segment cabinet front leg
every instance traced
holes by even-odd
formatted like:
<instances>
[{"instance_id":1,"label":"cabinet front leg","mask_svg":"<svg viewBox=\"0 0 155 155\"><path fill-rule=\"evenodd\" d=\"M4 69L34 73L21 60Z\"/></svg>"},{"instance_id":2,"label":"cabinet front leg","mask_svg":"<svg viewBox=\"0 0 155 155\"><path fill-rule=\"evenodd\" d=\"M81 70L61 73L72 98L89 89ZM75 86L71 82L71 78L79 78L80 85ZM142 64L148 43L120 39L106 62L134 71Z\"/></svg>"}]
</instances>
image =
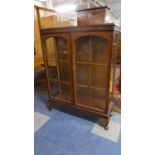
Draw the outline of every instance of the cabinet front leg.
<instances>
[{"instance_id":1,"label":"cabinet front leg","mask_svg":"<svg viewBox=\"0 0 155 155\"><path fill-rule=\"evenodd\" d=\"M50 111L51 111L53 106L53 102L50 100L48 100L48 106L47 106Z\"/></svg>"},{"instance_id":2,"label":"cabinet front leg","mask_svg":"<svg viewBox=\"0 0 155 155\"><path fill-rule=\"evenodd\" d=\"M102 120L102 124L105 130L108 130L110 128L108 127L109 121L109 117L103 117Z\"/></svg>"}]
</instances>

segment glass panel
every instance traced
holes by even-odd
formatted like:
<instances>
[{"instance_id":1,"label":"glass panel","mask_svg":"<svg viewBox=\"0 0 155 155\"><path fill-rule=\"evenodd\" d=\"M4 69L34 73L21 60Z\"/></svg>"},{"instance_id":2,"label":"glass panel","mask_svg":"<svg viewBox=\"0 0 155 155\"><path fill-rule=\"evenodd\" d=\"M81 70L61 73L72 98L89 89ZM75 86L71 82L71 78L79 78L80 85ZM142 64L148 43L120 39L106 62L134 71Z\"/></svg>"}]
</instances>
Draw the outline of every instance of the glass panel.
<instances>
[{"instance_id":1,"label":"glass panel","mask_svg":"<svg viewBox=\"0 0 155 155\"><path fill-rule=\"evenodd\" d=\"M84 37L82 37L77 40L76 41L76 54L75 52L76 56L76 61L81 61L85 62L89 61L90 49L89 51L90 47L90 37L88 36Z\"/></svg>"},{"instance_id":2,"label":"glass panel","mask_svg":"<svg viewBox=\"0 0 155 155\"><path fill-rule=\"evenodd\" d=\"M107 72L107 70L105 66L103 66L91 65L91 86L94 87L98 88L102 88L106 87Z\"/></svg>"},{"instance_id":3,"label":"glass panel","mask_svg":"<svg viewBox=\"0 0 155 155\"><path fill-rule=\"evenodd\" d=\"M71 101L72 99L71 86L72 85L68 84L60 83L60 85L59 94L55 97L60 98L66 100L67 100Z\"/></svg>"},{"instance_id":4,"label":"glass panel","mask_svg":"<svg viewBox=\"0 0 155 155\"><path fill-rule=\"evenodd\" d=\"M107 73L108 53L108 41L98 36L86 36L80 38L76 40L75 50L76 78L76 82L77 100L78 104L87 106L88 107L99 109L104 109L105 107L105 97L106 91Z\"/></svg>"},{"instance_id":5,"label":"glass panel","mask_svg":"<svg viewBox=\"0 0 155 155\"><path fill-rule=\"evenodd\" d=\"M100 37L94 36L92 37L91 38L91 61L93 62L107 64L108 58L108 51L107 46L108 48L107 44L108 46L108 41Z\"/></svg>"},{"instance_id":6,"label":"glass panel","mask_svg":"<svg viewBox=\"0 0 155 155\"><path fill-rule=\"evenodd\" d=\"M66 81L70 82L71 81L71 77L70 64L67 62L60 62L58 63L59 67L60 78L60 82L62 79L62 81Z\"/></svg>"},{"instance_id":7,"label":"glass panel","mask_svg":"<svg viewBox=\"0 0 155 155\"><path fill-rule=\"evenodd\" d=\"M96 108L103 109L105 108L105 100L104 102L106 91L105 93L105 89L95 89L91 88L91 101L90 99L91 103L91 106Z\"/></svg>"},{"instance_id":8,"label":"glass panel","mask_svg":"<svg viewBox=\"0 0 155 155\"><path fill-rule=\"evenodd\" d=\"M84 85L88 85L89 83L89 76L88 78L89 72L89 66L84 64L85 65L81 64L77 64L76 67L76 79L78 84Z\"/></svg>"},{"instance_id":9,"label":"glass panel","mask_svg":"<svg viewBox=\"0 0 155 155\"><path fill-rule=\"evenodd\" d=\"M48 67L49 77L50 79L54 79L58 78L58 75L56 66L52 66L50 67L51 66Z\"/></svg>"},{"instance_id":10,"label":"glass panel","mask_svg":"<svg viewBox=\"0 0 155 155\"><path fill-rule=\"evenodd\" d=\"M72 99L71 89L71 85L69 84L60 83L60 86L58 81L50 81L51 91L51 96L62 99L71 101Z\"/></svg>"},{"instance_id":11,"label":"glass panel","mask_svg":"<svg viewBox=\"0 0 155 155\"><path fill-rule=\"evenodd\" d=\"M59 85L58 81L50 81L50 84L51 96L55 97L53 96L56 96L59 92Z\"/></svg>"},{"instance_id":12,"label":"glass panel","mask_svg":"<svg viewBox=\"0 0 155 155\"><path fill-rule=\"evenodd\" d=\"M46 40L46 45L47 53L49 74L50 82L51 96L55 97L56 98L61 99L72 102L72 94L71 75L71 67L69 59L68 43L67 40L64 39L59 37L53 38L51 37ZM52 67L54 63L55 67L53 70Z\"/></svg>"},{"instance_id":13,"label":"glass panel","mask_svg":"<svg viewBox=\"0 0 155 155\"><path fill-rule=\"evenodd\" d=\"M87 106L91 108L102 109L104 110L105 106L105 89L97 89L86 87L79 86L75 87L77 88L77 100L78 104Z\"/></svg>"},{"instance_id":14,"label":"glass panel","mask_svg":"<svg viewBox=\"0 0 155 155\"><path fill-rule=\"evenodd\" d=\"M84 87L78 86L76 87L77 89L77 100L78 104L85 105L87 105L88 107L89 103L89 88L88 87Z\"/></svg>"},{"instance_id":15,"label":"glass panel","mask_svg":"<svg viewBox=\"0 0 155 155\"><path fill-rule=\"evenodd\" d=\"M67 60L68 58L67 42L65 39L58 37L60 38L56 38L57 53L58 59L61 60Z\"/></svg>"},{"instance_id":16,"label":"glass panel","mask_svg":"<svg viewBox=\"0 0 155 155\"><path fill-rule=\"evenodd\" d=\"M58 71L59 75L57 79L58 79L59 83L59 94L57 94L56 98L59 98L65 100L70 101L72 100L71 77L71 68L69 58L68 44L66 39L58 37L55 39L55 44L56 48L55 48L57 52L56 54L57 56L57 66L59 70Z\"/></svg>"}]
</instances>

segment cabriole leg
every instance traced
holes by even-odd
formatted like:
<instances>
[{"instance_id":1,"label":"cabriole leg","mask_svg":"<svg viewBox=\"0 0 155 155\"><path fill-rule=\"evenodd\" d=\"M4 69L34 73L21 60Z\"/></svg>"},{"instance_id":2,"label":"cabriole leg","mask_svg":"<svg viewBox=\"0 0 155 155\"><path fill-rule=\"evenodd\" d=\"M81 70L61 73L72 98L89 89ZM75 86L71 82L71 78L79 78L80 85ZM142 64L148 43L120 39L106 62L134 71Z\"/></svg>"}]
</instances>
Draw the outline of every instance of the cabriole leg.
<instances>
[{"instance_id":1,"label":"cabriole leg","mask_svg":"<svg viewBox=\"0 0 155 155\"><path fill-rule=\"evenodd\" d=\"M49 110L52 110L53 104L51 100L48 100L48 106L47 106Z\"/></svg>"},{"instance_id":2,"label":"cabriole leg","mask_svg":"<svg viewBox=\"0 0 155 155\"><path fill-rule=\"evenodd\" d=\"M107 118L103 117L102 120L102 124L105 130L108 130L110 128L108 126L109 122L109 118Z\"/></svg>"}]
</instances>

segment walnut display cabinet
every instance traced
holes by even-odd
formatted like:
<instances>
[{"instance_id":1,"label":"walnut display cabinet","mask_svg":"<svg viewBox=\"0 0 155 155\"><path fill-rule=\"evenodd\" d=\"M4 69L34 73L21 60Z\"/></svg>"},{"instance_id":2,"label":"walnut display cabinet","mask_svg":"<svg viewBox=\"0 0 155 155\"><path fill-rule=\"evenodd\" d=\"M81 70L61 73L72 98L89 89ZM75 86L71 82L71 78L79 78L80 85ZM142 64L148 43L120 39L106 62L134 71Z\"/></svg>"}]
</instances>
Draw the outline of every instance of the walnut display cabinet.
<instances>
[{"instance_id":1,"label":"walnut display cabinet","mask_svg":"<svg viewBox=\"0 0 155 155\"><path fill-rule=\"evenodd\" d=\"M53 104L60 104L63 106L72 108L83 111L100 116L102 119L103 126L106 128L109 122L110 113L111 113L114 102L113 95L113 90L115 67L115 47L117 32L117 27L113 24L102 24L102 25L74 27L56 28L41 29L41 35L43 46L43 52L46 69L47 78L48 82L48 91L49 97L48 104L48 108L52 109ZM53 39L54 43L56 61L57 69L57 76L54 78L50 77L46 45L48 39ZM53 93L55 88L57 88L57 93Z\"/></svg>"}]
</instances>

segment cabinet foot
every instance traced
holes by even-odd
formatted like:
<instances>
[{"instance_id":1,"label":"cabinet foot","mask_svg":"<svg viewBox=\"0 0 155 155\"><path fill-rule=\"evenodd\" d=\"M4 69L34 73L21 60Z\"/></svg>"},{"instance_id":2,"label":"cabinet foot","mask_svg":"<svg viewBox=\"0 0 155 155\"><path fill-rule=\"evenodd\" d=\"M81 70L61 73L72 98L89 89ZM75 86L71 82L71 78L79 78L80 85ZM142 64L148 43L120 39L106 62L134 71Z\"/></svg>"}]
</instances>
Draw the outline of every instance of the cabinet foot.
<instances>
[{"instance_id":1,"label":"cabinet foot","mask_svg":"<svg viewBox=\"0 0 155 155\"><path fill-rule=\"evenodd\" d=\"M109 126L108 125L104 127L105 130L109 130Z\"/></svg>"},{"instance_id":2,"label":"cabinet foot","mask_svg":"<svg viewBox=\"0 0 155 155\"><path fill-rule=\"evenodd\" d=\"M102 118L101 121L101 123L105 130L108 130L109 128L108 123L109 125L109 118Z\"/></svg>"},{"instance_id":3,"label":"cabinet foot","mask_svg":"<svg viewBox=\"0 0 155 155\"><path fill-rule=\"evenodd\" d=\"M51 112L53 105L54 104L50 101L48 101L48 105L47 106L48 110L50 110Z\"/></svg>"}]
</instances>

